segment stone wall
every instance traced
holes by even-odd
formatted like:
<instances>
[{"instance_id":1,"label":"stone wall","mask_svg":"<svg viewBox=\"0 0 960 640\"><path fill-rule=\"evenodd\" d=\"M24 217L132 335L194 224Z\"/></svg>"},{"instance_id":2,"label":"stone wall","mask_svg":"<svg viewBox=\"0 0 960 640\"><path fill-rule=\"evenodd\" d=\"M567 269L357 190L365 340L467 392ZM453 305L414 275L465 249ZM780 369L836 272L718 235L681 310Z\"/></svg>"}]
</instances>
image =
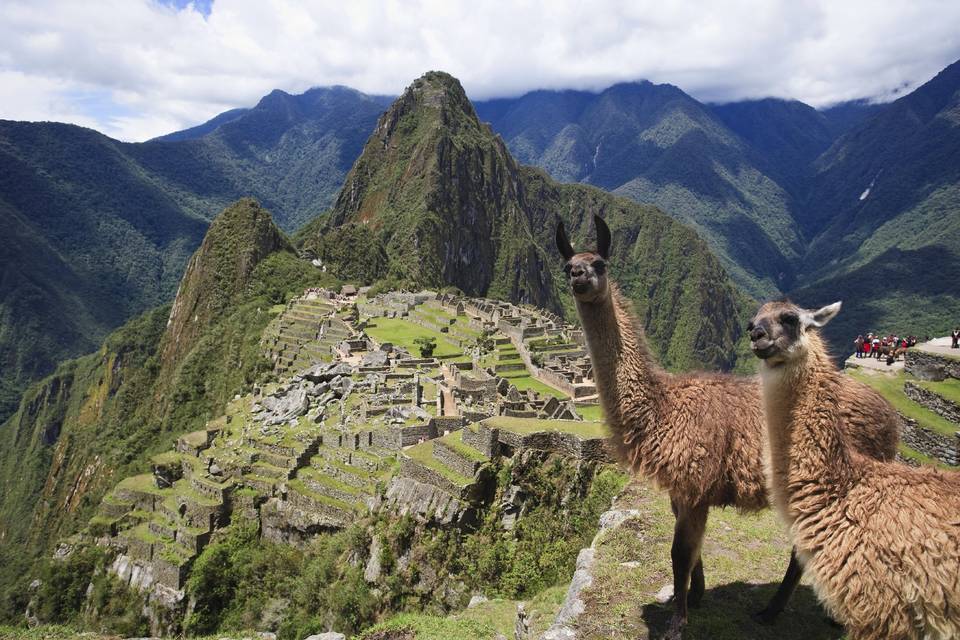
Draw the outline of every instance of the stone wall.
<instances>
[{"instance_id":1,"label":"stone wall","mask_svg":"<svg viewBox=\"0 0 960 640\"><path fill-rule=\"evenodd\" d=\"M909 349L905 355L905 363L904 368L907 373L917 378L924 380L941 381L948 377L960 379L960 351L957 359L922 351L917 349Z\"/></svg>"},{"instance_id":2,"label":"stone wall","mask_svg":"<svg viewBox=\"0 0 960 640\"><path fill-rule=\"evenodd\" d=\"M434 440L434 458L456 472L468 478L473 477L477 470L481 466L481 462L468 459L451 447L446 444L441 440Z\"/></svg>"},{"instance_id":3,"label":"stone wall","mask_svg":"<svg viewBox=\"0 0 960 640\"><path fill-rule=\"evenodd\" d=\"M948 436L919 426L915 420L903 416L904 426L901 438L904 444L921 453L949 465L960 466L960 435Z\"/></svg>"},{"instance_id":4,"label":"stone wall","mask_svg":"<svg viewBox=\"0 0 960 640\"><path fill-rule=\"evenodd\" d=\"M401 456L401 464L400 473L403 477L415 479L418 482L436 487L458 498L462 497L464 488L454 483L438 472L406 456Z\"/></svg>"},{"instance_id":5,"label":"stone wall","mask_svg":"<svg viewBox=\"0 0 960 640\"><path fill-rule=\"evenodd\" d=\"M462 431L462 439L465 444L474 448L489 458L495 457L498 453L498 431L485 426L481 423L475 428L467 428Z\"/></svg>"},{"instance_id":6,"label":"stone wall","mask_svg":"<svg viewBox=\"0 0 960 640\"><path fill-rule=\"evenodd\" d=\"M904 391L908 398L943 417L947 420L955 424L960 428L960 406L938 394L909 381L904 384Z\"/></svg>"}]
</instances>

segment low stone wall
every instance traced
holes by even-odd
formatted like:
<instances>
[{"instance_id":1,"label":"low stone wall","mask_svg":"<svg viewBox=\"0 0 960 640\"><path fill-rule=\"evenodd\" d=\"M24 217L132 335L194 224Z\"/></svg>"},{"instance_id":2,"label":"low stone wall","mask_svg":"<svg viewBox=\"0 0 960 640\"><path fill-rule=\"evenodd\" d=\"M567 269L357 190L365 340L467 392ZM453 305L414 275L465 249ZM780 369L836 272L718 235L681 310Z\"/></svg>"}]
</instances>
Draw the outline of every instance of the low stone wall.
<instances>
[{"instance_id":1,"label":"low stone wall","mask_svg":"<svg viewBox=\"0 0 960 640\"><path fill-rule=\"evenodd\" d=\"M904 368L907 373L922 380L941 381L948 377L960 379L960 349L957 354L958 359L922 351L914 348L907 351L904 357Z\"/></svg>"},{"instance_id":2,"label":"low stone wall","mask_svg":"<svg viewBox=\"0 0 960 640\"><path fill-rule=\"evenodd\" d=\"M960 435L948 436L919 426L915 420L903 417L904 426L901 438L904 444L921 453L949 465L960 466Z\"/></svg>"},{"instance_id":3,"label":"low stone wall","mask_svg":"<svg viewBox=\"0 0 960 640\"><path fill-rule=\"evenodd\" d=\"M410 515L420 522L433 522L442 525L471 523L475 518L475 510L469 504L430 484L419 482L415 478L395 476L388 487L384 505L399 516Z\"/></svg>"},{"instance_id":4,"label":"low stone wall","mask_svg":"<svg viewBox=\"0 0 960 640\"><path fill-rule=\"evenodd\" d=\"M423 440L430 440L437 437L437 432L435 427L429 422L425 424L401 427L393 430L400 432L401 440L401 446L404 447L416 444Z\"/></svg>"},{"instance_id":5,"label":"low stone wall","mask_svg":"<svg viewBox=\"0 0 960 640\"><path fill-rule=\"evenodd\" d=\"M467 420L461 416L438 416L430 419L428 424L433 430L437 437L444 435L447 432L453 432L461 429L467 424Z\"/></svg>"},{"instance_id":6,"label":"low stone wall","mask_svg":"<svg viewBox=\"0 0 960 640\"><path fill-rule=\"evenodd\" d=\"M941 416L951 422L956 424L960 430L960 406L938 394L909 381L904 384L904 391L908 398Z\"/></svg>"},{"instance_id":7,"label":"low stone wall","mask_svg":"<svg viewBox=\"0 0 960 640\"><path fill-rule=\"evenodd\" d=\"M400 476L413 479L420 483L431 485L458 498L462 497L464 492L464 488L457 485L438 472L406 456L401 456Z\"/></svg>"},{"instance_id":8,"label":"low stone wall","mask_svg":"<svg viewBox=\"0 0 960 640\"><path fill-rule=\"evenodd\" d=\"M477 450L489 458L495 457L498 453L498 431L485 426L482 423L477 425L476 429L470 428L464 429L462 433L462 438L463 442Z\"/></svg>"},{"instance_id":9,"label":"low stone wall","mask_svg":"<svg viewBox=\"0 0 960 640\"><path fill-rule=\"evenodd\" d=\"M476 461L467 459L453 448L448 446L441 440L434 441L434 457L441 463L460 474L468 478L473 477L479 467L483 463Z\"/></svg>"},{"instance_id":10,"label":"low stone wall","mask_svg":"<svg viewBox=\"0 0 960 640\"><path fill-rule=\"evenodd\" d=\"M158 556L152 561L155 582L162 584L175 590L180 590L185 584L190 564L177 565Z\"/></svg>"},{"instance_id":11,"label":"low stone wall","mask_svg":"<svg viewBox=\"0 0 960 640\"><path fill-rule=\"evenodd\" d=\"M549 451L586 461L613 462L613 457L607 447L605 438L598 438L582 439L572 434L555 431L548 431L522 435L503 429L499 429L497 437L500 443L510 447L517 451L523 449L535 449Z\"/></svg>"}]
</instances>

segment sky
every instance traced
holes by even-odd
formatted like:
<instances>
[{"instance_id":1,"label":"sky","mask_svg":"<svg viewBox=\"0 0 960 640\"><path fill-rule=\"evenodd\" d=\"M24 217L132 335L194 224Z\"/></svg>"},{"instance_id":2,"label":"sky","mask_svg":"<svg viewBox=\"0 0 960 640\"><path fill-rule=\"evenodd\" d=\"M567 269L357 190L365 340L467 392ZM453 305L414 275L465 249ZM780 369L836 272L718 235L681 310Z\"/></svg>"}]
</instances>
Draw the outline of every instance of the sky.
<instances>
[{"instance_id":1,"label":"sky","mask_svg":"<svg viewBox=\"0 0 960 640\"><path fill-rule=\"evenodd\" d=\"M275 88L298 94L313 86L345 85L370 93L397 95L415 78L434 68L458 76L471 99L514 96L536 89L602 89L617 82L641 80L674 84L704 102L724 102L763 97L795 98L819 108L850 99L889 100L925 82L960 56L960 0L761 0L688 2L655 0L608 1L524 0L505 2L442 0L373 1L357 0L2 0L0 7L0 119L55 120L91 127L123 141L140 141L195 125L229 109L252 105Z\"/></svg>"}]
</instances>

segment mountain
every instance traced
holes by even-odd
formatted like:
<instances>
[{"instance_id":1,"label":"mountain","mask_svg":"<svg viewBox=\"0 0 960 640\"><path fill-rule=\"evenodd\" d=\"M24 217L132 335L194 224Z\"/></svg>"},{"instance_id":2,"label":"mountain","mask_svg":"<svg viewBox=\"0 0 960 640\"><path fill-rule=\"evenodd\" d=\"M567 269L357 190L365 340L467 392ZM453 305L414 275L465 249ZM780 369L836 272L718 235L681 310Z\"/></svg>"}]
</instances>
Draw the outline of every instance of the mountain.
<instances>
[{"instance_id":1,"label":"mountain","mask_svg":"<svg viewBox=\"0 0 960 640\"><path fill-rule=\"evenodd\" d=\"M28 389L14 414L0 428L0 559L0 585L16 584L18 568L89 518L104 491L122 477L147 470L149 454L168 448L172 437L202 426L211 416L219 415L227 401L271 368L258 343L265 327L290 292L319 284L333 285L337 282L300 258L263 208L250 199L231 205L214 220L201 247L192 257L173 305L160 306L132 320L108 336L96 352L60 364L52 375Z\"/></svg>"},{"instance_id":2,"label":"mountain","mask_svg":"<svg viewBox=\"0 0 960 640\"><path fill-rule=\"evenodd\" d=\"M960 314L960 105L960 62L953 64L913 92L888 105L840 138L814 162L812 184L797 218L812 241L803 261L808 265L795 295L798 299L836 297L846 298L845 317L834 332L857 333L870 330L923 333L944 336Z\"/></svg>"},{"instance_id":3,"label":"mountain","mask_svg":"<svg viewBox=\"0 0 960 640\"><path fill-rule=\"evenodd\" d=\"M558 183L538 169L520 166L490 127L481 123L458 81L444 72L431 72L414 82L380 119L363 152L351 170L331 212L304 242L340 274L348 273L370 282L387 277L411 287L455 286L469 295L483 295L532 303L558 311L573 306L562 284L561 264L553 244L556 215L560 216L583 247L592 242L592 215L602 215L614 231L614 273L638 307L655 347L668 367L733 367L735 346L740 336L740 296L706 245L692 231L651 206L640 205L590 186Z\"/></svg>"},{"instance_id":4,"label":"mountain","mask_svg":"<svg viewBox=\"0 0 960 640\"><path fill-rule=\"evenodd\" d=\"M791 198L783 186L767 171L749 146L710 109L674 86L641 82L615 85L599 93L539 91L518 98L477 104L480 118L490 122L520 162L542 167L560 181L589 183L640 202L656 205L673 217L694 227L706 240L736 282L754 296L771 296L791 286L796 262L803 249L803 241L791 216Z\"/></svg>"},{"instance_id":5,"label":"mountain","mask_svg":"<svg viewBox=\"0 0 960 640\"><path fill-rule=\"evenodd\" d=\"M121 143L88 129L62 124L0 121L0 223L7 232L0 243L0 421L11 413L27 383L50 373L62 359L94 350L107 333L135 315L172 299L187 259L199 243L212 215L243 196L257 197L276 214L279 225L290 232L328 207L388 100L340 87L311 90L297 97L276 90L251 109L229 112L197 128L141 144Z\"/></svg>"}]
</instances>

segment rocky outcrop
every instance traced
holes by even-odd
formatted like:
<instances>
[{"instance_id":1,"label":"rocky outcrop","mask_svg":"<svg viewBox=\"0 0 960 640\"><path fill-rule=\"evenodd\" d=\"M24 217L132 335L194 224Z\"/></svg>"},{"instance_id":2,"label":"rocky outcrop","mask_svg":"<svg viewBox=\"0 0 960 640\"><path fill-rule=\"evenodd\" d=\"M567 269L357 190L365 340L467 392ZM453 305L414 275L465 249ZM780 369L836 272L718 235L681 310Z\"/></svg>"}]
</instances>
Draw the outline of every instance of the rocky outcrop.
<instances>
[{"instance_id":1,"label":"rocky outcrop","mask_svg":"<svg viewBox=\"0 0 960 640\"><path fill-rule=\"evenodd\" d=\"M384 506L401 516L409 514L421 522L433 522L440 525L459 524L469 522L475 514L473 509L469 503L431 483L420 481L411 477L397 476L392 479L386 493Z\"/></svg>"}]
</instances>

